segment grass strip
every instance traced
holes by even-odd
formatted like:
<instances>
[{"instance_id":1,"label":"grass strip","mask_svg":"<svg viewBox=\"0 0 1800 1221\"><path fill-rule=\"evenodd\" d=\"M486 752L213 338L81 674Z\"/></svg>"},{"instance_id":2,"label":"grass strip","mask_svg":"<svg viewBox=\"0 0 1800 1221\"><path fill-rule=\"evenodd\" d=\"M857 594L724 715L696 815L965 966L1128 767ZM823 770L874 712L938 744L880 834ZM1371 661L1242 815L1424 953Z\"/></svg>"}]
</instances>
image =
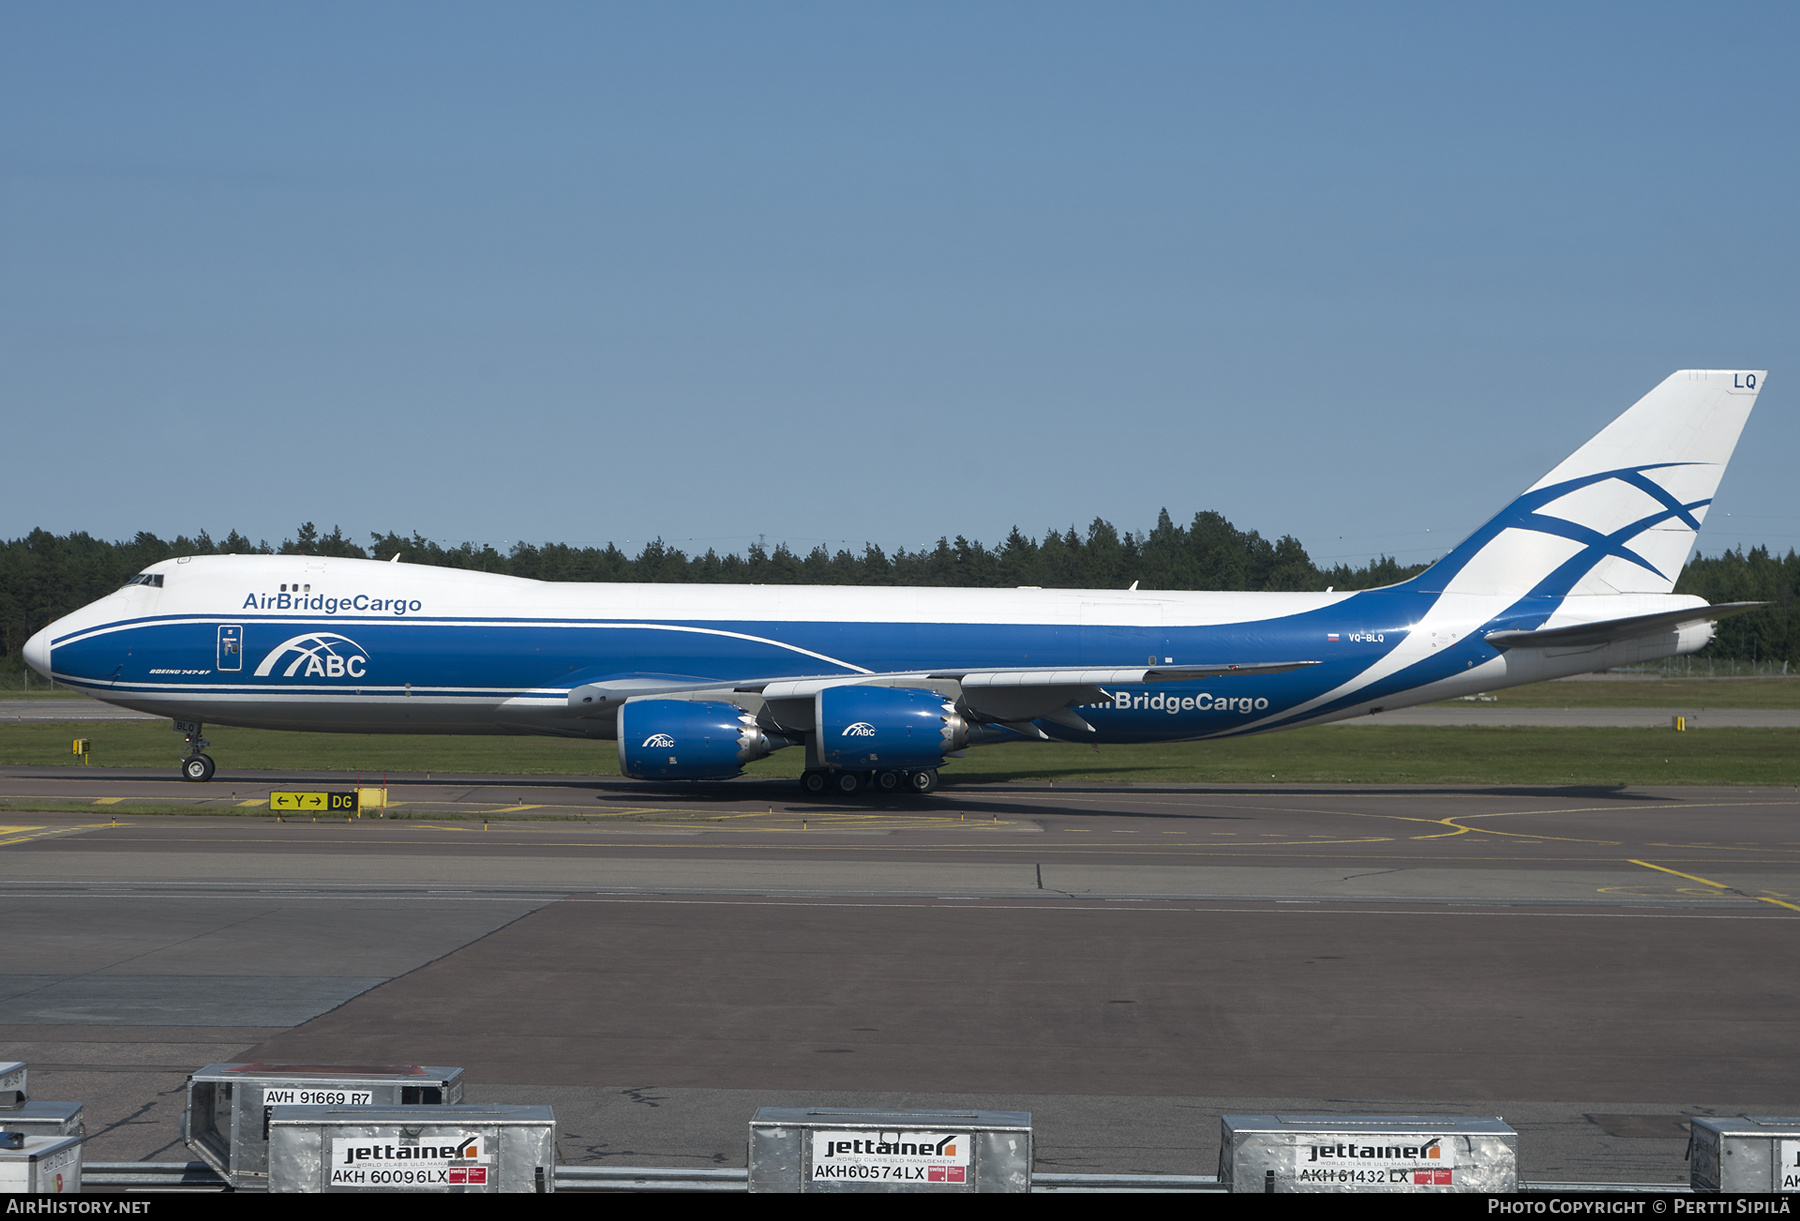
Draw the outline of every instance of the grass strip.
<instances>
[{"instance_id":1,"label":"grass strip","mask_svg":"<svg viewBox=\"0 0 1800 1221\"><path fill-rule=\"evenodd\" d=\"M1800 709L1800 677L1777 677L1640 679L1622 678L1563 680L1536 683L1493 691L1494 701L1480 706L1513 707L1671 708L1676 710L1705 708ZM1466 706L1467 701L1442 701L1444 706Z\"/></svg>"},{"instance_id":2,"label":"grass strip","mask_svg":"<svg viewBox=\"0 0 1800 1221\"><path fill-rule=\"evenodd\" d=\"M1678 733L1667 728L1324 726L1261 736L1189 743L1092 746L1024 743L971 749L967 758L946 763L945 783L1066 780L1127 782L1581 785L1800 785L1800 729L1707 729ZM378 783L382 775L485 774L617 777L614 744L543 738L327 734L208 728L223 781L243 772L361 772L365 784ZM69 750L74 736L91 739L93 766L175 770L181 741L160 721L0 724L0 765L81 767ZM756 778L797 777L804 764L800 751L787 749L746 769Z\"/></svg>"}]
</instances>

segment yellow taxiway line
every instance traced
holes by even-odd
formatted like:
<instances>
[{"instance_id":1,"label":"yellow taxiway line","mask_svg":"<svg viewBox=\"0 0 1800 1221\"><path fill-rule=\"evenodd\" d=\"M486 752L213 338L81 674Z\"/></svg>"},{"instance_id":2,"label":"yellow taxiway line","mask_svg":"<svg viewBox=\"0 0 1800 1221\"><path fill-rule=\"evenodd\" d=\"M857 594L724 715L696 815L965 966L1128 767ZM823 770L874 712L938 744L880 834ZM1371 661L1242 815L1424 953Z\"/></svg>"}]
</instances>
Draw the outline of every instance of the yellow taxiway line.
<instances>
[{"instance_id":1,"label":"yellow taxiway line","mask_svg":"<svg viewBox=\"0 0 1800 1221\"><path fill-rule=\"evenodd\" d=\"M1631 863L1691 880L1723 890L1734 891L1738 888L1697 876L1635 859L1629 859ZM1800 912L1800 905L1764 896L1747 896L1755 898L1759 901L1766 902Z\"/></svg>"}]
</instances>

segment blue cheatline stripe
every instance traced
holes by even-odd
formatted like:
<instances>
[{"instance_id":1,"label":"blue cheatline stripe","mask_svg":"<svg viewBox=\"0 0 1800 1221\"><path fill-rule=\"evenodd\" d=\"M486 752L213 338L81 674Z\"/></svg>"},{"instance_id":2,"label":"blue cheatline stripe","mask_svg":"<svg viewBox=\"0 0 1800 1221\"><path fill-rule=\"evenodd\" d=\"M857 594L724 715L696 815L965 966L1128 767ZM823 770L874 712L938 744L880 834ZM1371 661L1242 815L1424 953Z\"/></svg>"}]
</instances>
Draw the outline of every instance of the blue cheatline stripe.
<instances>
[{"instance_id":1,"label":"blue cheatline stripe","mask_svg":"<svg viewBox=\"0 0 1800 1221\"><path fill-rule=\"evenodd\" d=\"M1703 464L1687 462L1665 462L1598 472L1525 493L1493 517L1428 570L1404 584L1439 589L1457 574L1491 541L1510 528L1571 539L1585 548L1546 579L1537 592L1567 594L1585 573L1606 556L1618 556L1667 580L1666 575L1624 544L1657 525L1677 517L1696 532L1701 526L1692 511L1712 503L1705 499L1685 504L1644 475L1646 471ZM1664 506L1664 512L1650 515L1607 536L1569 520L1540 513L1536 510L1578 489L1617 479L1645 492Z\"/></svg>"}]
</instances>

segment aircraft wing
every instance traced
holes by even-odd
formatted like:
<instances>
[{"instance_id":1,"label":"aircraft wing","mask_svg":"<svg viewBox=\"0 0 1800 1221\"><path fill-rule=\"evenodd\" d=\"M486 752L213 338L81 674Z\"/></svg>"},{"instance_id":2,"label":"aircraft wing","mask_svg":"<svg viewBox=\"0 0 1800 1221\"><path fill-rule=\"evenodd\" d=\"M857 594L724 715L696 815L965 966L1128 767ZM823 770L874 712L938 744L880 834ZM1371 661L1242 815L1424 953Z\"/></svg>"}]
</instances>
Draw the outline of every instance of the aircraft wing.
<instances>
[{"instance_id":1,"label":"aircraft wing","mask_svg":"<svg viewBox=\"0 0 1800 1221\"><path fill-rule=\"evenodd\" d=\"M1571 648L1597 646L1631 638L1718 620L1769 605L1765 602L1740 602L1585 623L1550 629L1492 631L1482 638L1497 649L1524 648Z\"/></svg>"},{"instance_id":2,"label":"aircraft wing","mask_svg":"<svg viewBox=\"0 0 1800 1221\"><path fill-rule=\"evenodd\" d=\"M984 721L1014 726L1041 718L1085 731L1092 728L1070 709L1079 705L1109 701L1106 686L1189 681L1238 675L1273 674L1319 664L1309 661L1084 668L957 668L924 671L757 679L732 683L626 678L578 686L569 692L570 711L578 717L612 712L629 699L650 696L681 699L712 699L769 706L778 720L794 724L809 718L812 699L824 688L853 685L921 688L936 691Z\"/></svg>"}]
</instances>

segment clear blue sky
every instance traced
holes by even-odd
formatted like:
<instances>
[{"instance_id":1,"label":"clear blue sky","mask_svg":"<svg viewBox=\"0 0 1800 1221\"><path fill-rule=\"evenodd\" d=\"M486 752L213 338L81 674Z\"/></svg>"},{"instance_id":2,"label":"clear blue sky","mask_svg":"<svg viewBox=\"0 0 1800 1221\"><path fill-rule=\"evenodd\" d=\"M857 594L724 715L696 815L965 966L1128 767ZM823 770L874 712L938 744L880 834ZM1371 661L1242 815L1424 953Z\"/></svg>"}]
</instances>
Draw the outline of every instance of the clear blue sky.
<instances>
[{"instance_id":1,"label":"clear blue sky","mask_svg":"<svg viewBox=\"0 0 1800 1221\"><path fill-rule=\"evenodd\" d=\"M1767 367L1771 374L1701 544L1800 547L1800 312L1795 308L1800 7L1791 6L911 4L12 4L0 8L0 534L240 531L278 541L301 522L507 544L517 539L738 549L755 539L915 547L959 531L986 541L1106 518L1125 530L1210 508L1269 536L1294 533L1320 562L1439 553L1677 367Z\"/></svg>"}]
</instances>

